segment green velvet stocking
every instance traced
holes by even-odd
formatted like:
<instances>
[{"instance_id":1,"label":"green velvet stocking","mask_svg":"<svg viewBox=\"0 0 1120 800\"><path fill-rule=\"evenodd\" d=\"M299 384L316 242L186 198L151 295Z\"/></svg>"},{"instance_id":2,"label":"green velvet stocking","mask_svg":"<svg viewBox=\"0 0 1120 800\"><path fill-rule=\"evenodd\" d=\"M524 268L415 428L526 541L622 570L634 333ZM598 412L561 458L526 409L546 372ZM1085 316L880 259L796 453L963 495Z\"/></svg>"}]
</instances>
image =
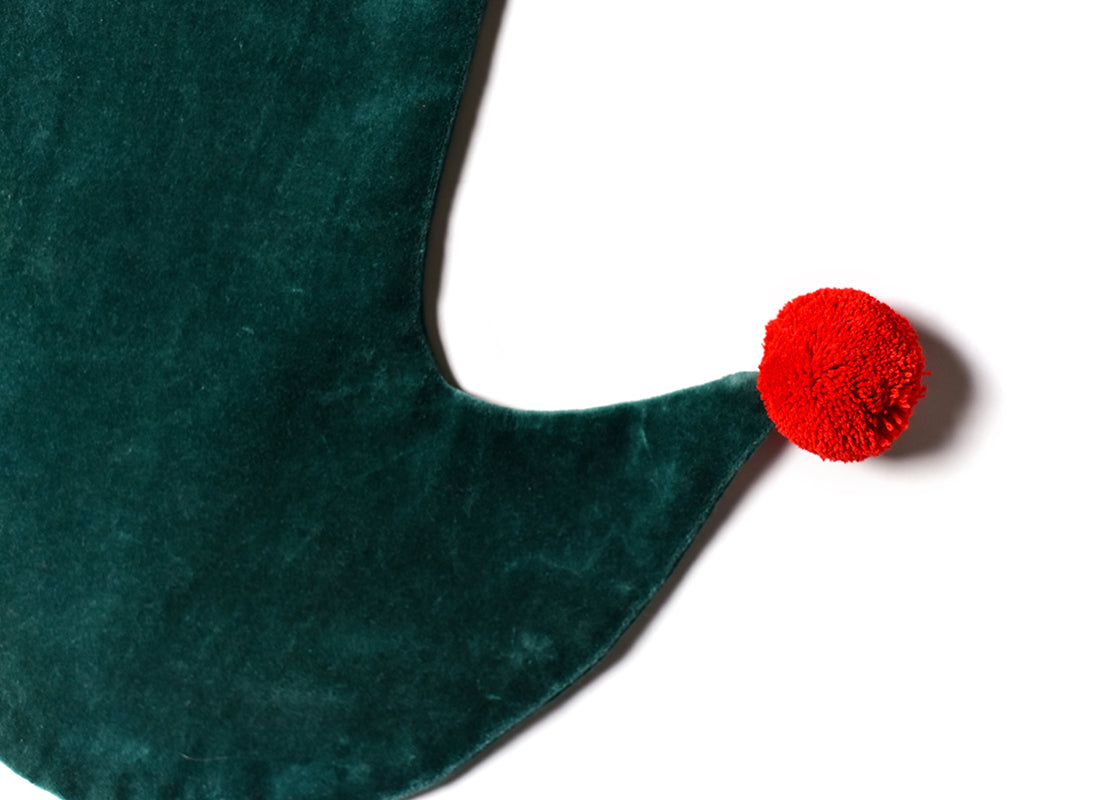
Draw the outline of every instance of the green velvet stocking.
<instances>
[{"instance_id":1,"label":"green velvet stocking","mask_svg":"<svg viewBox=\"0 0 1120 800\"><path fill-rule=\"evenodd\" d=\"M666 579L739 466L771 428L749 374L652 399L581 412L526 412L487 404L450 387L433 362L422 319L422 267L435 190L484 5L474 0L3 0L0 17L0 759L66 800L371 800L404 796L438 781L577 679L604 655Z\"/></svg>"}]
</instances>

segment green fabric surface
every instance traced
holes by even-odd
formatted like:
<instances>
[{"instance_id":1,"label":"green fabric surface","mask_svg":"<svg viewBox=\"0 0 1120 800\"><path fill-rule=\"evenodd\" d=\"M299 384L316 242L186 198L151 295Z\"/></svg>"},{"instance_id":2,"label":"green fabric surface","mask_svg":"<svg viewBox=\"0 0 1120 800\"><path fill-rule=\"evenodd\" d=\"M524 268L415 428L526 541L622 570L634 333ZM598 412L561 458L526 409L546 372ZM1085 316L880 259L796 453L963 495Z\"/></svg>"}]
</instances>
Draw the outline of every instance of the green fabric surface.
<instances>
[{"instance_id":1,"label":"green fabric surface","mask_svg":"<svg viewBox=\"0 0 1120 800\"><path fill-rule=\"evenodd\" d=\"M741 374L662 397L586 411L528 412L486 404L450 386L433 361L422 316L423 261L437 183L483 10L480 0L6 0L0 6L0 743L0 760L65 800L371 800L409 795L441 779L575 681L603 656L664 582L741 464L771 429L750 374Z\"/></svg>"}]
</instances>

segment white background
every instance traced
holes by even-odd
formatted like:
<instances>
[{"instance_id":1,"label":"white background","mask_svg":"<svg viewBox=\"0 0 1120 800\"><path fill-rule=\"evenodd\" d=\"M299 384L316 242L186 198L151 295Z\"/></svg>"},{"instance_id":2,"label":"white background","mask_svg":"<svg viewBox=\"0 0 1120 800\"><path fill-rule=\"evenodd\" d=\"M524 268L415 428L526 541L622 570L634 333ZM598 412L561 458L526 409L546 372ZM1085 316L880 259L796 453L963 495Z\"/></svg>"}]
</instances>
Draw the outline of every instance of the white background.
<instances>
[{"instance_id":1,"label":"white background","mask_svg":"<svg viewBox=\"0 0 1120 800\"><path fill-rule=\"evenodd\" d=\"M605 668L454 780L426 796L434 800L633 798L877 799L1120 798L1120 530L1110 492L1117 482L1116 271L1120 264L1120 6L1114 2L993 0L715 2L510 0L493 6L452 161L453 191L443 196L431 292L442 345L456 382L491 401L531 408L583 407L649 396L758 366L763 326L787 299L820 286L862 287L910 317L927 348L929 393L893 454L856 465L827 464L773 437L753 457L672 583ZM0 798L47 797L3 773Z\"/></svg>"}]
</instances>

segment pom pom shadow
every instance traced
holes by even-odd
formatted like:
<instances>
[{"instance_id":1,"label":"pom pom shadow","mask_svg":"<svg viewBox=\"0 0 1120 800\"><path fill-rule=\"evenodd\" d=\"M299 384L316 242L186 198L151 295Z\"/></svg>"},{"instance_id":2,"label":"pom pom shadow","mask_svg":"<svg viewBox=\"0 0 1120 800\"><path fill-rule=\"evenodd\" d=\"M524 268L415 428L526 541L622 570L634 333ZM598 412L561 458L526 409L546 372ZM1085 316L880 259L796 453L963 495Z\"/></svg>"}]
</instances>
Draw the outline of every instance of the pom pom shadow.
<instances>
[{"instance_id":1,"label":"pom pom shadow","mask_svg":"<svg viewBox=\"0 0 1120 800\"><path fill-rule=\"evenodd\" d=\"M909 313L904 313L916 330L924 354L926 369L930 374L924 378L927 394L916 404L908 427L882 458L905 459L928 456L944 451L950 447L962 427L962 423L975 399L976 383L969 366L960 352L945 335L928 323Z\"/></svg>"}]
</instances>

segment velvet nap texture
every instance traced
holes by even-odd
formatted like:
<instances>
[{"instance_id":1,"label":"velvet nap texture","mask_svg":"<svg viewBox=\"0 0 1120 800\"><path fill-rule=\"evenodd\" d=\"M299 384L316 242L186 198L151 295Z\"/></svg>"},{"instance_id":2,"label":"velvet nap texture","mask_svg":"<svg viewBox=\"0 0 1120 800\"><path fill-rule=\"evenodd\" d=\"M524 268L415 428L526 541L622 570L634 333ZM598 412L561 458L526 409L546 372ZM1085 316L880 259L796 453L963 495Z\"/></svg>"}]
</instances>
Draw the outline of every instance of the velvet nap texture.
<instances>
[{"instance_id":1,"label":"velvet nap texture","mask_svg":"<svg viewBox=\"0 0 1120 800\"><path fill-rule=\"evenodd\" d=\"M483 11L476 0L8 0L0 5L0 760L65 800L371 800L409 795L441 779L572 683L601 658L661 586L743 461L771 429L751 375L742 374L658 398L587 411L529 412L489 405L449 386L433 361L423 325L421 286L426 238L443 159Z\"/></svg>"}]
</instances>

